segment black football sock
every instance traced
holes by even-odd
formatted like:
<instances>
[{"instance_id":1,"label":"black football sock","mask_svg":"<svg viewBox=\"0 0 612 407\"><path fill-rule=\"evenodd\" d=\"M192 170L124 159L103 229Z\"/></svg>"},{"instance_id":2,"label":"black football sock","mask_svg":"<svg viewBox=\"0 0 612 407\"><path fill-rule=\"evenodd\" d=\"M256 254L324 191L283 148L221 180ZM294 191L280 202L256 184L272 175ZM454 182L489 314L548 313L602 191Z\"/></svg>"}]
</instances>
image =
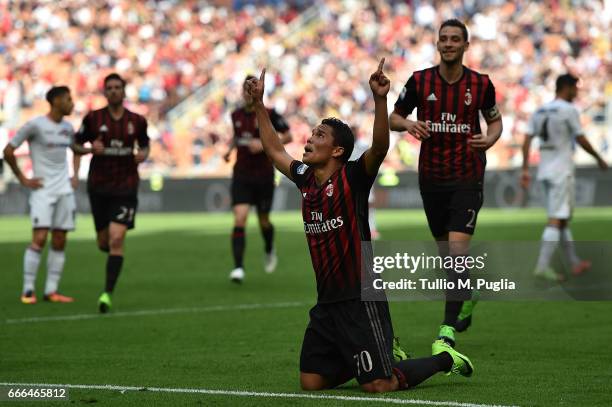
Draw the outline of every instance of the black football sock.
<instances>
[{"instance_id":1,"label":"black football sock","mask_svg":"<svg viewBox=\"0 0 612 407\"><path fill-rule=\"evenodd\" d=\"M453 327L454 327L462 307L463 303L462 301L449 301L447 300L445 304L445 309L443 325L447 325Z\"/></svg>"},{"instance_id":2,"label":"black football sock","mask_svg":"<svg viewBox=\"0 0 612 407\"><path fill-rule=\"evenodd\" d=\"M105 292L112 293L118 279L122 266L123 260L123 256L109 255L107 259L106 268L106 283Z\"/></svg>"},{"instance_id":3,"label":"black football sock","mask_svg":"<svg viewBox=\"0 0 612 407\"><path fill-rule=\"evenodd\" d=\"M409 359L395 363L394 371L400 383L400 389L411 388L419 384L439 372L448 372L452 368L453 360L449 353L443 352L439 354L429 357L414 359Z\"/></svg>"},{"instance_id":4,"label":"black football sock","mask_svg":"<svg viewBox=\"0 0 612 407\"><path fill-rule=\"evenodd\" d=\"M265 252L267 253L271 253L273 249L274 228L272 224L267 228L262 228L261 230L265 243Z\"/></svg>"},{"instance_id":5,"label":"black football sock","mask_svg":"<svg viewBox=\"0 0 612 407\"><path fill-rule=\"evenodd\" d=\"M235 268L243 268L243 258L245 247L245 228L239 227L234 227L232 234L232 251L234 259Z\"/></svg>"},{"instance_id":6,"label":"black football sock","mask_svg":"<svg viewBox=\"0 0 612 407\"><path fill-rule=\"evenodd\" d=\"M460 272L453 270L447 270L448 281L454 282L455 289L451 290L447 290L446 295L445 311L443 325L446 325L454 327L461 311L463 305L463 301L469 300L471 297L471 290L466 289L462 284L460 288L460 282L465 283L469 278L469 270L465 269ZM455 259L462 256L453 256Z\"/></svg>"}]
</instances>

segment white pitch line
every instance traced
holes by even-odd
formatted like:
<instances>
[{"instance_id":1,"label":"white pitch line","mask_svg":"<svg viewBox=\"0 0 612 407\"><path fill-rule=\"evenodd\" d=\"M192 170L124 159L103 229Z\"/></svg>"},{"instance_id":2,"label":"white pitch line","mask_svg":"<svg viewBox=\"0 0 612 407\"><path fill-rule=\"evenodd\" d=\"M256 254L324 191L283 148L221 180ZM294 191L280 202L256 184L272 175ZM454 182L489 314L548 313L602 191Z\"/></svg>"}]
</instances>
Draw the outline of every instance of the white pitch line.
<instances>
[{"instance_id":1,"label":"white pitch line","mask_svg":"<svg viewBox=\"0 0 612 407\"><path fill-rule=\"evenodd\" d=\"M393 404L438 406L447 407L518 407L514 406L470 403L451 401L440 401L378 397L348 396L321 394L289 393L258 392L248 391L201 389L179 388L165 388L138 386L98 385L70 384L26 383L16 383L0 382L0 386L31 387L49 387L79 389L104 390L118 391L122 392L129 391L147 391L165 393L182 393L195 394L218 395L244 397L285 398L308 399L320 399L346 401L362 401L376 403L374 402Z\"/></svg>"},{"instance_id":2,"label":"white pitch line","mask_svg":"<svg viewBox=\"0 0 612 407\"><path fill-rule=\"evenodd\" d=\"M70 315L48 316L31 317L5 320L5 324L18 324L57 321L68 321L109 318L159 315L191 313L212 312L242 310L285 308L305 306L307 303L299 302L283 302L279 303L261 304L256 303L250 304L220 305L203 307L177 308L150 310L129 311L121 312L114 312L107 314L76 314Z\"/></svg>"}]
</instances>

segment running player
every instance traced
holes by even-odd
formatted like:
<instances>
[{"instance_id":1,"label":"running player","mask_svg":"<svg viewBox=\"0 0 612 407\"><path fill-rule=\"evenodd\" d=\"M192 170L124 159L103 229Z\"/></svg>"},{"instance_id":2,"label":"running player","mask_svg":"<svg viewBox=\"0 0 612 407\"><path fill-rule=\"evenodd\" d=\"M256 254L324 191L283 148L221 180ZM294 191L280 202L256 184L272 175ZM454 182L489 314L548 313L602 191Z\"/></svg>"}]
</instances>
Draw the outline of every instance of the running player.
<instances>
[{"instance_id":1,"label":"running player","mask_svg":"<svg viewBox=\"0 0 612 407\"><path fill-rule=\"evenodd\" d=\"M74 149L82 154L93 153L90 165L87 185L91 208L97 235L97 245L101 251L108 254L106 264L106 281L104 290L98 300L99 312L106 313L112 306L111 297L120 273L124 258L124 241L128 230L134 228L138 199L137 195L139 180L137 166L148 158L149 148L149 138L147 134L147 120L142 116L130 111L123 106L126 81L115 72L104 78L104 94L108 103L106 107L90 112L84 117L81 128L77 134ZM86 148L82 145L87 142L91 143L91 148Z\"/></svg>"},{"instance_id":2,"label":"running player","mask_svg":"<svg viewBox=\"0 0 612 407\"><path fill-rule=\"evenodd\" d=\"M476 227L477 216L483 202L483 183L486 160L485 151L497 141L502 131L501 115L496 105L495 89L489 77L465 67L462 63L464 53L469 47L467 27L457 19L446 20L440 27L437 45L441 60L439 65L413 73L403 89L390 116L391 130L406 131L421 142L419 161L419 181L424 208L431 233L439 245L442 255L460 256L467 254L469 243ZM447 295L444 317L438 336L454 346L455 340L455 331L464 331L471 323L472 311L477 299L470 291ZM486 136L481 134L479 111L483 113L487 126ZM456 273L447 269L450 279L468 278L467 273ZM405 118L417 107L417 121L412 121Z\"/></svg>"}]
</instances>

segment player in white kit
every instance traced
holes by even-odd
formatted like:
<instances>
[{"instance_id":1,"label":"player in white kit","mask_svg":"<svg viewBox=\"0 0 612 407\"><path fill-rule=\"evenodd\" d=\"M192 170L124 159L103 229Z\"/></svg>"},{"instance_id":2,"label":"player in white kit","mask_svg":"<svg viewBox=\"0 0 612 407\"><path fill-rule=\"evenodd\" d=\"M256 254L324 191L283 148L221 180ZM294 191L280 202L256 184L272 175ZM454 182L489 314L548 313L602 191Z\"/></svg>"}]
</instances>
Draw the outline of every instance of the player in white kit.
<instances>
[{"instance_id":1,"label":"player in white kit","mask_svg":"<svg viewBox=\"0 0 612 407\"><path fill-rule=\"evenodd\" d=\"M67 150L73 141L74 131L72 125L63 118L72 112L74 106L68 86L52 87L47 93L46 98L50 105L50 112L46 115L34 118L23 125L9 142L4 150L5 159L21 184L31 190L30 201L30 213L33 231L31 244L26 248L24 256L24 279L21 300L24 304L36 304L35 285L36 275L49 230L51 230L51 246L47 258L47 276L44 294L45 301L65 303L72 302L73 298L58 294L58 286L65 263L65 248L67 232L74 229L74 222L76 206L73 190L77 181L76 175L70 180L67 161ZM28 178L21 172L13 152L26 140L28 141L33 170L33 178Z\"/></svg>"},{"instance_id":2,"label":"player in white kit","mask_svg":"<svg viewBox=\"0 0 612 407\"><path fill-rule=\"evenodd\" d=\"M543 182L548 216L548 223L541 238L542 242L535 275L552 281L562 281L564 276L554 271L550 265L550 261L559 241L572 266L573 275L578 275L589 269L591 265L590 261L580 259L576 253L569 224L573 212L575 190L573 154L576 142L587 152L594 157L602 170L607 169L607 164L593 148L585 136L580 123L579 112L572 102L576 96L578 78L570 74L563 74L556 79L556 98L538 109L529 120L526 137L523 146L523 161L521 183L524 188L528 187L530 182L529 167L529 155L531 140L535 137L539 137L540 149L540 161L537 174L537 180Z\"/></svg>"}]
</instances>

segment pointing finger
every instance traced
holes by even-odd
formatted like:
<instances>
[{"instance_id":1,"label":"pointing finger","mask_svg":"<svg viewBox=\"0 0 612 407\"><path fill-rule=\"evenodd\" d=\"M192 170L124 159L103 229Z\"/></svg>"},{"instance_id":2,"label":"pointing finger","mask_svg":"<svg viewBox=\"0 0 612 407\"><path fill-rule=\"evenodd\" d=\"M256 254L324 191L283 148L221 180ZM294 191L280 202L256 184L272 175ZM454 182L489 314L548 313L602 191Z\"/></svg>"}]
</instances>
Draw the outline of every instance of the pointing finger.
<instances>
[{"instance_id":1,"label":"pointing finger","mask_svg":"<svg viewBox=\"0 0 612 407\"><path fill-rule=\"evenodd\" d=\"M383 67L385 60L385 58L383 57L380 62L378 68L378 72L382 72Z\"/></svg>"},{"instance_id":2,"label":"pointing finger","mask_svg":"<svg viewBox=\"0 0 612 407\"><path fill-rule=\"evenodd\" d=\"M267 69L263 68L259 79L260 81L264 81L265 77L266 70Z\"/></svg>"}]
</instances>

